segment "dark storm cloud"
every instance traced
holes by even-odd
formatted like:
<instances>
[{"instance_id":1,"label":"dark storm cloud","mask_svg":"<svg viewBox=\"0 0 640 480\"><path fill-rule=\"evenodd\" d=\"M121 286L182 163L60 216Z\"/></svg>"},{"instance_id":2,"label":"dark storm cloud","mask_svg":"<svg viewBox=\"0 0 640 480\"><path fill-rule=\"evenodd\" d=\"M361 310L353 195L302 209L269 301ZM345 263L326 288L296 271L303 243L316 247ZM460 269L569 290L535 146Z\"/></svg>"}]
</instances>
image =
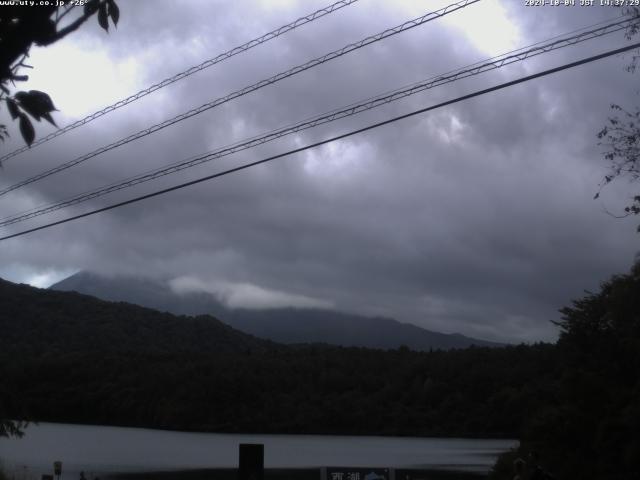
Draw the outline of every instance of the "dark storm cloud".
<instances>
[{"instance_id":1,"label":"dark storm cloud","mask_svg":"<svg viewBox=\"0 0 640 480\"><path fill-rule=\"evenodd\" d=\"M81 269L197 280L214 290L248 284L265 290L308 298L349 311L390 316L436 330L510 341L553 339L556 310L610 275L629 267L636 244L633 223L616 220L603 213L601 204L591 200L605 169L595 135L606 119L609 102L636 102L623 59L616 58L489 95L218 180L1 245L2 275L24 280L43 272L66 272ZM490 56L460 30L440 20L273 85L6 197L0 206L2 216L51 201L251 136ZM155 94L6 164L3 184L9 184L147 126L419 14L413 2L362 2ZM94 25L76 37L114 62L137 60L136 81L143 87L323 5L324 1L280 5L266 2L240 6L229 2L139 3L123 4L121 26L106 36ZM574 59L625 42L620 34L612 41L589 44L434 90L361 116L290 137L135 189L140 194L324 138L328 136ZM504 1L510 19L519 30L519 46L613 16L612 9L530 9ZM628 192L623 185L607 191L607 205L618 205ZM101 199L76 211L131 197L128 191Z\"/></svg>"}]
</instances>

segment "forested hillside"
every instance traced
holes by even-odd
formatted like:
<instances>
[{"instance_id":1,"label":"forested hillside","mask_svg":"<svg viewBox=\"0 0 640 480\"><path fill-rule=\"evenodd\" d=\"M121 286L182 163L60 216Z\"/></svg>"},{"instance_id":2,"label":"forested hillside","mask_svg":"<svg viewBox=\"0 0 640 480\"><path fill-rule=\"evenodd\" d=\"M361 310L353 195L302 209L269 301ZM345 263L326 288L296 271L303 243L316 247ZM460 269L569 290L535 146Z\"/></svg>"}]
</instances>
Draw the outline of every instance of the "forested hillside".
<instances>
[{"instance_id":1,"label":"forested hillside","mask_svg":"<svg viewBox=\"0 0 640 480\"><path fill-rule=\"evenodd\" d=\"M15 405L23 406L29 416L41 420L153 427L173 429L231 432L369 434L513 437L518 435L523 416L542 402L544 393L526 378L543 378L554 365L553 350L549 345L498 350L483 349L446 353L419 353L401 350L386 352L362 349L313 347L254 353L218 354L156 354L137 351L128 354L60 353L21 358L1 356L0 374L10 385Z\"/></svg>"},{"instance_id":2,"label":"forested hillside","mask_svg":"<svg viewBox=\"0 0 640 480\"><path fill-rule=\"evenodd\" d=\"M34 288L26 285L17 285L0 279L0 350L9 355L35 357L76 352L116 353L141 351L149 353L199 353L259 351L269 348L272 344L235 330L210 316L187 317L168 314L126 303L106 302L89 296L71 292L59 292Z\"/></svg>"}]
</instances>

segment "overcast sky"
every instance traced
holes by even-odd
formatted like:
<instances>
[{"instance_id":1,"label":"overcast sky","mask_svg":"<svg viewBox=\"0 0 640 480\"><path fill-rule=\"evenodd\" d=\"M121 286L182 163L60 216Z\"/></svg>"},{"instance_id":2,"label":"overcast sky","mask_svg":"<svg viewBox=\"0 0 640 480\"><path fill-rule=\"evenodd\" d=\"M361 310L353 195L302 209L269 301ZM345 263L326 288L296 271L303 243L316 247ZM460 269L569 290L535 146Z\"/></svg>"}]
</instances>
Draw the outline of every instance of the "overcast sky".
<instances>
[{"instance_id":1,"label":"overcast sky","mask_svg":"<svg viewBox=\"0 0 640 480\"><path fill-rule=\"evenodd\" d=\"M178 288L210 291L234 307L317 306L364 314L388 316L438 331L509 342L556 340L557 310L614 274L628 271L638 247L637 219L614 219L605 210L618 213L638 187L621 180L604 190L600 200L592 200L607 167L595 134L605 125L611 103L636 106L638 77L624 71L630 56L617 56L412 118L341 141L144 202L0 243L0 277L44 287L81 269L108 274L135 274L170 280ZM265 88L0 198L0 217L28 210L280 127L326 111L619 15L618 7L527 7L524 0L483 0L474 5ZM67 124L158 81L329 4L329 0L186 1L142 0L120 3L121 22L107 34L94 21L52 47L32 50L29 88L47 91L60 111L54 114L59 126ZM158 122L335 49L451 3L425 0L364 0L206 70L4 163L0 185L5 187ZM0 229L3 235L222 170L531 73L627 44L622 32L418 94L406 100L145 184L59 213ZM12 139L1 147L5 153L22 145L13 123ZM38 123L37 136L44 136L51 128ZM0 123L9 123L3 110Z\"/></svg>"}]
</instances>

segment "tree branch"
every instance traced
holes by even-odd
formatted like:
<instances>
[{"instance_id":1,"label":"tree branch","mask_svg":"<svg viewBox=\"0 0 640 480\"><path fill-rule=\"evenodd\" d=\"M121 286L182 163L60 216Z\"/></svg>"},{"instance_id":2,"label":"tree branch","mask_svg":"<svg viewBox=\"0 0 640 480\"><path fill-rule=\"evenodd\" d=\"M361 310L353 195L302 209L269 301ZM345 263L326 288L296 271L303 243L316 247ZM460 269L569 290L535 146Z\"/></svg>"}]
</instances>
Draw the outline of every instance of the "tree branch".
<instances>
[{"instance_id":1,"label":"tree branch","mask_svg":"<svg viewBox=\"0 0 640 480\"><path fill-rule=\"evenodd\" d=\"M45 43L42 46L46 46L51 44L63 38L67 35L75 31L93 15L97 10L97 9L88 13L84 13L77 19L73 22L67 26L60 30ZM98 5L105 4L107 0L101 0Z\"/></svg>"}]
</instances>

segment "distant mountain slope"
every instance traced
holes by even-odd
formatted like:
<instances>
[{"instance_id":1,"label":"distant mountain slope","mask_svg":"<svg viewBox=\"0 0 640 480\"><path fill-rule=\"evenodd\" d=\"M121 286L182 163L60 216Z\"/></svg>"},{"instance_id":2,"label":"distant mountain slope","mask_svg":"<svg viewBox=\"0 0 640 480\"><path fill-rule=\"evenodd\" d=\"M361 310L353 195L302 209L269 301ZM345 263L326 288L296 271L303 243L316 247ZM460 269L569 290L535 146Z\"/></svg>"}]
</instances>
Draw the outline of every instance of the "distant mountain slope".
<instances>
[{"instance_id":1,"label":"distant mountain slope","mask_svg":"<svg viewBox=\"0 0 640 480\"><path fill-rule=\"evenodd\" d=\"M284 308L260 310L238 309L228 309L213 296L205 293L175 294L166 283L135 277L124 277L110 278L87 272L80 272L51 286L51 290L75 291L107 300L128 302L177 314L189 315L212 314L233 327L256 336L282 343L326 343L335 345L390 349L405 345L414 350L465 348L471 346L501 346L501 344L475 339L458 334L445 334L430 331L411 324L402 323L392 319L342 313L329 310Z\"/></svg>"},{"instance_id":2,"label":"distant mountain slope","mask_svg":"<svg viewBox=\"0 0 640 480\"><path fill-rule=\"evenodd\" d=\"M15 352L20 355L58 352L65 353L78 351L99 353L140 352L168 354L185 353L230 353L252 351L264 351L274 346L270 342L259 339L238 331L210 316L182 317L126 303L113 303L77 293L46 290L0 280L0 350L6 353Z\"/></svg>"},{"instance_id":3,"label":"distant mountain slope","mask_svg":"<svg viewBox=\"0 0 640 480\"><path fill-rule=\"evenodd\" d=\"M368 317L325 310L278 309L261 311L233 310L227 315L220 314L222 319L236 328L259 337L283 343L303 343L312 341L344 346L353 346L383 349L394 349L404 345L414 350L465 348L472 345L481 346L501 346L498 344L471 338L458 334L446 334L430 331L411 324L402 323L392 319L380 317Z\"/></svg>"}]
</instances>

